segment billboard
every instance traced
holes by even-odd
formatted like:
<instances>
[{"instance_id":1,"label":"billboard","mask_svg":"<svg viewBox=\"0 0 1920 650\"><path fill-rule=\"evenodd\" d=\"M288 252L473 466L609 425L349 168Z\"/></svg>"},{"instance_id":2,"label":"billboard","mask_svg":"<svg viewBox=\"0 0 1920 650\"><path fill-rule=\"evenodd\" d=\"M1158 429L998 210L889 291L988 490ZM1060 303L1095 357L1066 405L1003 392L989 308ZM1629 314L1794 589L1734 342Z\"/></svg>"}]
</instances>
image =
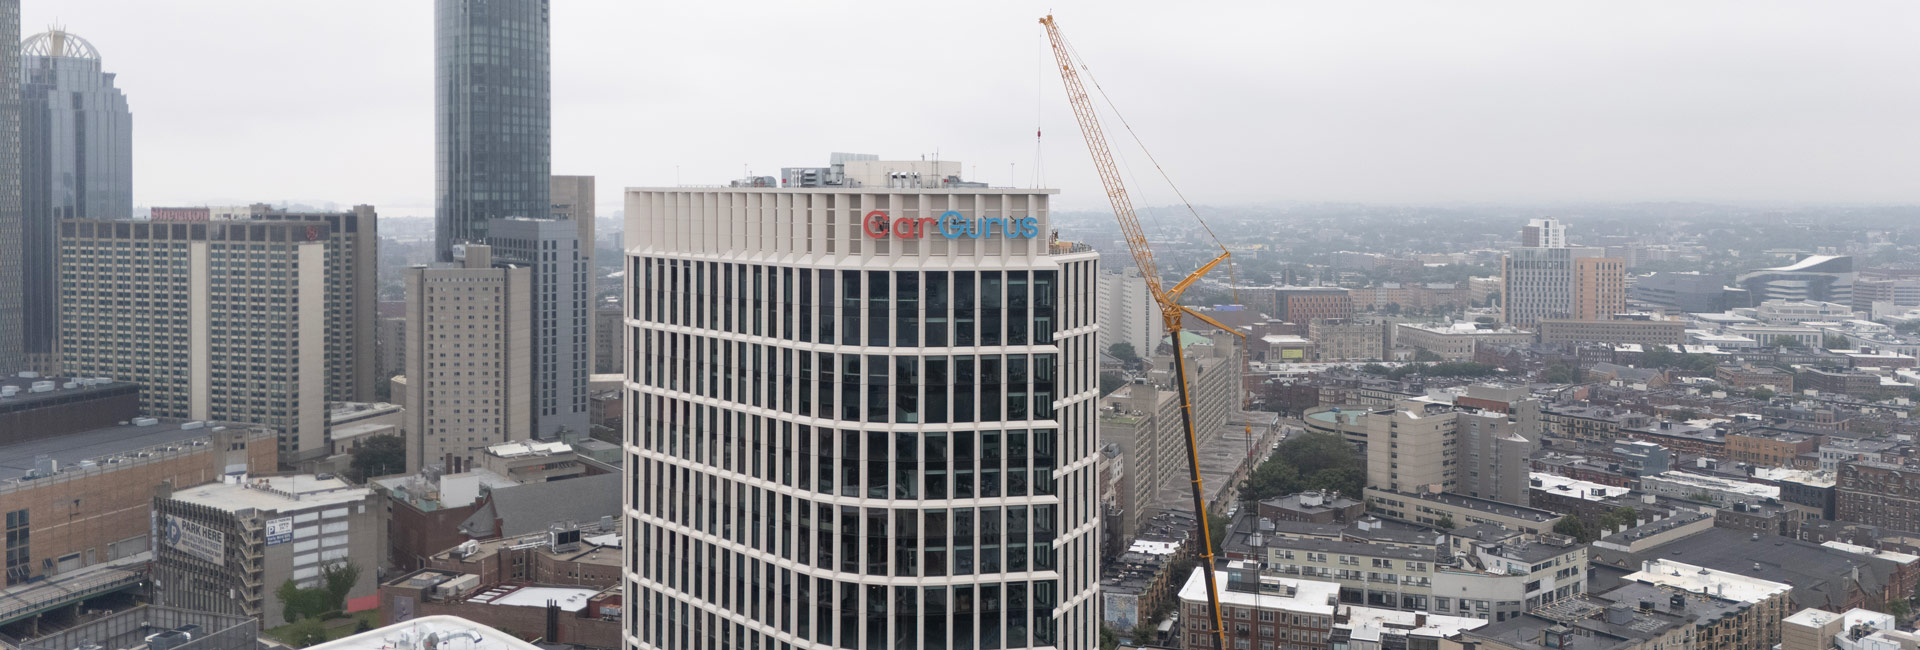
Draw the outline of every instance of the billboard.
<instances>
[{"instance_id":1,"label":"billboard","mask_svg":"<svg viewBox=\"0 0 1920 650\"><path fill-rule=\"evenodd\" d=\"M266 545L271 546L285 543L291 541L293 536L293 517L284 517L266 521Z\"/></svg>"},{"instance_id":2,"label":"billboard","mask_svg":"<svg viewBox=\"0 0 1920 650\"><path fill-rule=\"evenodd\" d=\"M168 514L164 534L165 543L180 552L217 565L224 564L224 534L201 524L173 515Z\"/></svg>"},{"instance_id":3,"label":"billboard","mask_svg":"<svg viewBox=\"0 0 1920 650\"><path fill-rule=\"evenodd\" d=\"M1110 592L1102 592L1104 623L1108 625L1123 630L1128 630L1140 623L1139 600L1139 594L1126 594Z\"/></svg>"}]
</instances>

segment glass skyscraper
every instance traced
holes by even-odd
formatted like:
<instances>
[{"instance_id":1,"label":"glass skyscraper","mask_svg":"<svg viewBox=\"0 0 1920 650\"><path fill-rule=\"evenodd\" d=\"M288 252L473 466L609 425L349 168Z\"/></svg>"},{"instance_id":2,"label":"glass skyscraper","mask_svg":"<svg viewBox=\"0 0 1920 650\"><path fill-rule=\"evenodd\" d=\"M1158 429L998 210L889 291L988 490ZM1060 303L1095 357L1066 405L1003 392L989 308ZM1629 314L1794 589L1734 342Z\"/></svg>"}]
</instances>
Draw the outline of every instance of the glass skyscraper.
<instances>
[{"instance_id":1,"label":"glass skyscraper","mask_svg":"<svg viewBox=\"0 0 1920 650\"><path fill-rule=\"evenodd\" d=\"M61 30L52 30L26 39L21 46L22 101L21 122L23 233L24 346L28 364L49 373L58 348L59 289L57 247L59 220L75 218L127 220L132 214L131 115L126 96L114 85L115 75L104 72L98 51L86 40Z\"/></svg>"},{"instance_id":2,"label":"glass skyscraper","mask_svg":"<svg viewBox=\"0 0 1920 650\"><path fill-rule=\"evenodd\" d=\"M23 281L23 213L21 200L20 69L17 48L0 47L0 372L17 371L23 362L23 314L24 310ZM20 39L20 0L0 0L0 39L0 43L15 43Z\"/></svg>"},{"instance_id":3,"label":"glass skyscraper","mask_svg":"<svg viewBox=\"0 0 1920 650\"><path fill-rule=\"evenodd\" d=\"M454 244L485 241L488 221L504 217L546 218L549 212L550 116L549 0L435 0L436 253L440 261L451 261Z\"/></svg>"}]
</instances>

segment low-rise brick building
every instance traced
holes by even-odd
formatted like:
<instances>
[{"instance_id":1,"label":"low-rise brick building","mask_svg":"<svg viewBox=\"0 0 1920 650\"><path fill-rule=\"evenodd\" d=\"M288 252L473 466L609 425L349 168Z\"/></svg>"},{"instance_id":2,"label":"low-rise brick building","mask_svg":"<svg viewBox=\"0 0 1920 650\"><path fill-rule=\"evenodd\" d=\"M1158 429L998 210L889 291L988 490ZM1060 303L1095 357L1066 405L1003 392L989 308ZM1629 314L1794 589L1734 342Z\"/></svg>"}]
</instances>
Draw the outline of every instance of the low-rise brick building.
<instances>
[{"instance_id":1,"label":"low-rise brick building","mask_svg":"<svg viewBox=\"0 0 1920 650\"><path fill-rule=\"evenodd\" d=\"M1835 517L1837 521L1872 525L1886 530L1908 533L1920 533L1920 468L1884 462L1854 461L1840 464L1836 486Z\"/></svg>"}]
</instances>

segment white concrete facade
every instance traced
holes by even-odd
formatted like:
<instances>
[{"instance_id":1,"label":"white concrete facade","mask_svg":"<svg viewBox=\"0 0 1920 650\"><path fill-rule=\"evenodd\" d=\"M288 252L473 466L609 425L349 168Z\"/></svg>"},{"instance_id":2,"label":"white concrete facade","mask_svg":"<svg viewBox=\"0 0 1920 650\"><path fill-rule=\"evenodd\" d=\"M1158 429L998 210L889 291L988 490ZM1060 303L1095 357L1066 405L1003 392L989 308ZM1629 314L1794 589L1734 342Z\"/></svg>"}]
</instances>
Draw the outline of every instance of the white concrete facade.
<instances>
[{"instance_id":1,"label":"white concrete facade","mask_svg":"<svg viewBox=\"0 0 1920 650\"><path fill-rule=\"evenodd\" d=\"M627 648L838 648L842 647L1087 648L1098 644L1097 371L1097 254L1086 247L1048 241L1048 190L868 187L626 190L626 535Z\"/></svg>"},{"instance_id":2,"label":"white concrete facade","mask_svg":"<svg viewBox=\"0 0 1920 650\"><path fill-rule=\"evenodd\" d=\"M1100 345L1103 352L1116 343L1129 343L1137 355L1143 358L1152 356L1159 342L1165 335L1165 324L1151 295L1145 278L1140 275L1136 266L1102 272L1099 277L1101 321L1102 329Z\"/></svg>"}]
</instances>

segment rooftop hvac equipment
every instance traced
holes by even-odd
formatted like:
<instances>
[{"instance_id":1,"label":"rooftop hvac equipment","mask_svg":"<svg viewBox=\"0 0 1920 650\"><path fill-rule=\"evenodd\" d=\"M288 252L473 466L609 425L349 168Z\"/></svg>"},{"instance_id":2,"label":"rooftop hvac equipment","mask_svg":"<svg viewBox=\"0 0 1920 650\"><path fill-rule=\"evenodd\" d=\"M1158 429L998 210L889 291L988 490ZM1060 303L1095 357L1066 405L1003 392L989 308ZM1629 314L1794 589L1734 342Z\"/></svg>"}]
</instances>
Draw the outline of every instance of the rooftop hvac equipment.
<instances>
[{"instance_id":1,"label":"rooftop hvac equipment","mask_svg":"<svg viewBox=\"0 0 1920 650\"><path fill-rule=\"evenodd\" d=\"M558 553L578 550L581 540L581 533L577 526L569 524L553 528L549 532L549 544L553 552Z\"/></svg>"}]
</instances>

